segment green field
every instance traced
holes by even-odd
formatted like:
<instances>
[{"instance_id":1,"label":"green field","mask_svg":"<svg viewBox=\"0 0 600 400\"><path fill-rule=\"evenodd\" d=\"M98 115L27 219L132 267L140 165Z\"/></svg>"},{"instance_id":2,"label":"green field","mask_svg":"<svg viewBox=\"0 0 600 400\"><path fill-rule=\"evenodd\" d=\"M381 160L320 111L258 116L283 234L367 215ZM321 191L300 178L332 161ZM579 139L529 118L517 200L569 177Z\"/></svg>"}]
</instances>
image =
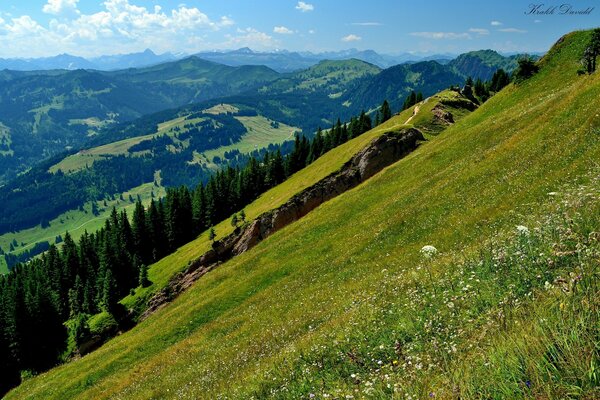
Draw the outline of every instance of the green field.
<instances>
[{"instance_id":1,"label":"green field","mask_svg":"<svg viewBox=\"0 0 600 400\"><path fill-rule=\"evenodd\" d=\"M222 104L224 103L213 106L207 109L203 110L204 113L209 114L221 114L230 113L235 114L240 111L239 110L238 108L232 105L228 104Z\"/></svg>"},{"instance_id":2,"label":"green field","mask_svg":"<svg viewBox=\"0 0 600 400\"><path fill-rule=\"evenodd\" d=\"M157 187L151 182L122 193L123 201L117 196L112 200L107 200L105 206L103 201L97 201L99 215L93 216L91 202L86 203L82 210L72 210L62 214L50 222L50 227L46 228L39 226L16 232L10 232L0 236L0 247L7 252L14 241L18 244L13 251L17 254L29 249L39 242L47 241L51 244L55 243L56 237L68 231L76 241L86 231L90 233L96 231L104 225L104 221L108 218L113 207L120 211L125 209L131 218L135 204L128 199L130 195L136 200L138 195L144 204L149 204L152 192L157 199L165 195L165 190L162 186ZM4 256L0 256L0 273L8 272Z\"/></svg>"},{"instance_id":3,"label":"green field","mask_svg":"<svg viewBox=\"0 0 600 400\"><path fill-rule=\"evenodd\" d=\"M75 154L69 156L62 160L58 163L50 167L49 171L55 173L59 170L65 173L70 173L78 171L92 165L94 161L107 157L119 155L127 155L130 147L143 141L149 139L165 134L173 136L174 132L173 128L182 126L188 123L194 123L201 120L197 119L186 120L184 116L175 119L159 124L156 132L150 134L122 140L104 145L85 150L82 150Z\"/></svg>"},{"instance_id":4,"label":"green field","mask_svg":"<svg viewBox=\"0 0 600 400\"><path fill-rule=\"evenodd\" d=\"M289 140L294 140L294 134L302 130L282 123L276 123L262 116L244 117L234 117L241 122L246 128L247 132L239 142L227 146L223 146L217 149L207 151L200 154L196 153L193 162L197 163L201 163L208 167L217 167L212 161L215 156L222 158L226 152L233 150L238 150L242 153L249 153L253 151L268 147L269 144L280 144ZM272 123L277 125L271 125Z\"/></svg>"},{"instance_id":5,"label":"green field","mask_svg":"<svg viewBox=\"0 0 600 400\"><path fill-rule=\"evenodd\" d=\"M579 62L590 32L577 32L566 37L547 54L537 75L517 86L508 86L475 111L355 189L342 194L258 244L255 248L217 267L169 305L89 355L27 380L6 398L48 399L263 398L516 398L599 398L598 354L600 227L600 187L598 163L600 156L600 75L578 76ZM374 137L404 124L412 113L410 109L381 126L335 149L246 207L247 218L253 218L334 171ZM205 235L152 266L149 277L158 285L210 246ZM426 259L420 250L426 245L436 246L438 254ZM215 227L219 237L232 229L227 221Z\"/></svg>"},{"instance_id":6,"label":"green field","mask_svg":"<svg viewBox=\"0 0 600 400\"><path fill-rule=\"evenodd\" d=\"M96 117L92 117L83 119L69 119L69 126L76 125L84 125L88 127L88 136L93 136L97 134L98 130L111 124L116 122L114 113L109 113L106 119L102 120Z\"/></svg>"},{"instance_id":7,"label":"green field","mask_svg":"<svg viewBox=\"0 0 600 400\"><path fill-rule=\"evenodd\" d=\"M50 110L62 110L64 107L64 95L59 96L54 96L49 104L44 105L30 110L28 111L34 115L34 123L32 129L33 133L37 133L41 123L43 117L47 117Z\"/></svg>"}]
</instances>

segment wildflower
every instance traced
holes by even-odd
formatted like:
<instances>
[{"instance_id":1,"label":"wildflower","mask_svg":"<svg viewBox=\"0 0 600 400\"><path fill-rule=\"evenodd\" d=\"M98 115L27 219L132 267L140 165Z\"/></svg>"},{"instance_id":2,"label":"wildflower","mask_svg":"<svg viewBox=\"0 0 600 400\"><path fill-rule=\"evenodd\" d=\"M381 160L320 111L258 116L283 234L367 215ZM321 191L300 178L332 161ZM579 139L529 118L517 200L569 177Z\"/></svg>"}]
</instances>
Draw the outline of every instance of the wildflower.
<instances>
[{"instance_id":1,"label":"wildflower","mask_svg":"<svg viewBox=\"0 0 600 400\"><path fill-rule=\"evenodd\" d=\"M547 281L545 281L544 288L547 290L551 289L553 287L551 283Z\"/></svg>"},{"instance_id":2,"label":"wildflower","mask_svg":"<svg viewBox=\"0 0 600 400\"><path fill-rule=\"evenodd\" d=\"M518 232L520 235L529 236L530 231L529 230L526 226L522 225L517 225L516 228Z\"/></svg>"},{"instance_id":3,"label":"wildflower","mask_svg":"<svg viewBox=\"0 0 600 400\"><path fill-rule=\"evenodd\" d=\"M422 247L420 251L425 258L431 258L436 255L438 251L434 246L430 245L426 245Z\"/></svg>"}]
</instances>

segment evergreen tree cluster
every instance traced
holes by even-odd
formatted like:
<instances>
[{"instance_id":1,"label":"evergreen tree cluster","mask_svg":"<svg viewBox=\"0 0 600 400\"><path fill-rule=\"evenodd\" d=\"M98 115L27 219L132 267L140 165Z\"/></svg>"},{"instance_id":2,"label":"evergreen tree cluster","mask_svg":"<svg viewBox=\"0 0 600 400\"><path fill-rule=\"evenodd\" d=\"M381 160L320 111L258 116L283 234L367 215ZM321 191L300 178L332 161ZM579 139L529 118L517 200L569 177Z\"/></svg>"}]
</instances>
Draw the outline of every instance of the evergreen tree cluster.
<instances>
[{"instance_id":1,"label":"evergreen tree cluster","mask_svg":"<svg viewBox=\"0 0 600 400\"><path fill-rule=\"evenodd\" d=\"M371 118L363 111L359 117L351 119L350 124L342 124L340 120L326 134L320 129L312 140L297 135L292 153L284 157L279 149L267 152L261 157L251 157L244 167L227 167L192 189L185 186L168 189L165 198L152 201L146 209L138 198L131 220L125 211L118 213L114 207L101 230L91 234L84 233L77 244L68 232L63 237L61 249L53 245L40 257L14 267L9 274L0 278L0 394L19 382L22 370L41 371L55 365L67 349L68 337L78 346L84 342L89 333L87 322L88 316L104 311L113 314L118 320L119 310L118 301L136 287L149 285L148 266L167 255L208 229L212 240L217 239L213 225L233 214L232 223L235 227L246 219L243 208L266 190L278 184L331 149L371 129Z\"/></svg>"},{"instance_id":2,"label":"evergreen tree cluster","mask_svg":"<svg viewBox=\"0 0 600 400\"><path fill-rule=\"evenodd\" d=\"M523 81L531 77L537 73L539 69L539 67L534 60L529 57L523 57L518 60L518 65L513 73L513 77L514 81L518 83Z\"/></svg>"},{"instance_id":3,"label":"evergreen tree cluster","mask_svg":"<svg viewBox=\"0 0 600 400\"><path fill-rule=\"evenodd\" d=\"M510 78L509 74L502 69L498 69L492 77L491 81L488 82L488 90L495 93L501 90L510 83Z\"/></svg>"},{"instance_id":4,"label":"evergreen tree cluster","mask_svg":"<svg viewBox=\"0 0 600 400\"><path fill-rule=\"evenodd\" d=\"M592 33L589 43L584 52L582 60L582 63L585 70L581 72L590 74L596 71L597 58L600 54L600 28L596 28Z\"/></svg>"},{"instance_id":5,"label":"evergreen tree cluster","mask_svg":"<svg viewBox=\"0 0 600 400\"><path fill-rule=\"evenodd\" d=\"M405 110L409 108L422 101L423 101L423 95L421 92L417 93L415 91L411 91L411 92L407 97L404 102L402 109L403 110Z\"/></svg>"},{"instance_id":6,"label":"evergreen tree cluster","mask_svg":"<svg viewBox=\"0 0 600 400\"><path fill-rule=\"evenodd\" d=\"M502 69L498 69L493 75L490 81L483 81L479 78L475 81L470 77L466 78L465 84L461 92L465 96L476 102L482 101L482 103L486 101L494 94L501 90L510 83L511 77Z\"/></svg>"}]
</instances>

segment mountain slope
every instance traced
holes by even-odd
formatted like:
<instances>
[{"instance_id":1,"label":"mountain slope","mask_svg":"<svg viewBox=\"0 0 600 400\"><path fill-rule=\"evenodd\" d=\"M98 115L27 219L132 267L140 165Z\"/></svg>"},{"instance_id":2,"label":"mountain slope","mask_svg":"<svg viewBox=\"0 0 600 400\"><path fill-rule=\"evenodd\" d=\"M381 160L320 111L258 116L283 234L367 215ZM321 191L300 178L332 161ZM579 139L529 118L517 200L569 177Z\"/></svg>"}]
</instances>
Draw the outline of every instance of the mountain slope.
<instances>
[{"instance_id":1,"label":"mountain slope","mask_svg":"<svg viewBox=\"0 0 600 400\"><path fill-rule=\"evenodd\" d=\"M391 67L372 77L364 79L354 88L343 95L341 99L355 108L369 109L376 99L387 98L393 109L400 109L407 95L413 90L420 91L426 96L432 95L452 85L461 85L464 81L464 77L449 67L434 61L427 61L411 64L404 64Z\"/></svg>"},{"instance_id":2,"label":"mountain slope","mask_svg":"<svg viewBox=\"0 0 600 400\"><path fill-rule=\"evenodd\" d=\"M296 93L317 93L339 97L350 84L359 79L375 75L381 71L380 67L355 59L348 60L338 60L334 61L326 60L319 63L304 70L293 73L259 89L260 94L266 94L275 93L279 94Z\"/></svg>"},{"instance_id":3,"label":"mountain slope","mask_svg":"<svg viewBox=\"0 0 600 400\"><path fill-rule=\"evenodd\" d=\"M590 33L577 32L558 44L542 61L540 73L519 86L509 86L469 116L361 186L325 204L299 222L285 228L253 249L212 271L170 305L90 355L23 383L6 398L177 398L322 397L407 395L449 397L458 392L468 396L464 383L479 377L460 377L455 364L472 367L470 342L483 345L481 334L499 337L505 325L492 318L484 330L474 321L496 311L504 304L496 292L510 286L493 286L494 266L465 286L469 275L459 275L446 286L441 275L455 265L451 262L483 250L481 244L487 237L513 229L516 223L532 224L544 214L548 193L584 178L600 155L599 76L577 76L578 60ZM593 375L562 373L563 359L539 331L528 334L559 356L548 375L524 375L517 362L514 375L496 376L487 387L506 387L505 391L483 397L525 398L542 392L547 397L561 397L561 390L578 384L589 398L594 398ZM444 330L444 313L433 313L426 302L415 311L410 306L421 292L434 302L435 284L457 297L452 304L466 319L454 330ZM546 269L546 277L527 276L525 291L518 299L528 306L526 292L544 287L544 279L552 280L570 263L562 260L556 271ZM424 262L418 249L430 243L442 251L438 259ZM573 347L572 352L587 362L588 348ZM513 347L506 347L508 355L498 351L494 364L512 356ZM525 325L539 324L535 306ZM561 299L561 290L546 293L546 298ZM464 288L476 298L477 303L458 293ZM587 222L590 230L598 229L597 216ZM572 224L572 238L580 228ZM484 346L501 346L493 341ZM589 262L582 257L582 268Z\"/></svg>"},{"instance_id":4,"label":"mountain slope","mask_svg":"<svg viewBox=\"0 0 600 400\"><path fill-rule=\"evenodd\" d=\"M510 74L517 66L517 60L521 56L517 55L505 57L492 50L481 50L465 53L460 55L447 64L465 77L471 76L474 79L480 78L484 81L490 80L496 70L503 69Z\"/></svg>"}]
</instances>

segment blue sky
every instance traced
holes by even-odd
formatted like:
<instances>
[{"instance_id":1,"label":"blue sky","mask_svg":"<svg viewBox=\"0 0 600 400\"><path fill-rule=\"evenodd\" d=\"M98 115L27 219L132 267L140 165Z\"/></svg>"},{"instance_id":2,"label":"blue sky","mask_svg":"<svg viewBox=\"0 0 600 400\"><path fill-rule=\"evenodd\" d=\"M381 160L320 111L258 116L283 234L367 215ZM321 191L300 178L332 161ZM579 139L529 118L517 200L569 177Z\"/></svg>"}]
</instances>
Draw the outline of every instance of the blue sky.
<instances>
[{"instance_id":1,"label":"blue sky","mask_svg":"<svg viewBox=\"0 0 600 400\"><path fill-rule=\"evenodd\" d=\"M98 0L3 0L0 4L0 57L37 57L66 53L90 57L99 55L141 51L148 48L160 53L168 51L191 53L208 50L248 47L260 51L283 49L298 51L332 51L351 48L369 49L392 54L404 52L455 53L485 48L490 48L503 52L537 52L547 50L558 37L569 31L600 26L600 5L597 0L570 1L572 12L599 6L587 14L561 14L566 9L557 9L550 15L529 15L530 1L540 5L539 12L564 4L529 0L490 1L384 0L308 0L304 1L272 0Z\"/></svg>"}]
</instances>

